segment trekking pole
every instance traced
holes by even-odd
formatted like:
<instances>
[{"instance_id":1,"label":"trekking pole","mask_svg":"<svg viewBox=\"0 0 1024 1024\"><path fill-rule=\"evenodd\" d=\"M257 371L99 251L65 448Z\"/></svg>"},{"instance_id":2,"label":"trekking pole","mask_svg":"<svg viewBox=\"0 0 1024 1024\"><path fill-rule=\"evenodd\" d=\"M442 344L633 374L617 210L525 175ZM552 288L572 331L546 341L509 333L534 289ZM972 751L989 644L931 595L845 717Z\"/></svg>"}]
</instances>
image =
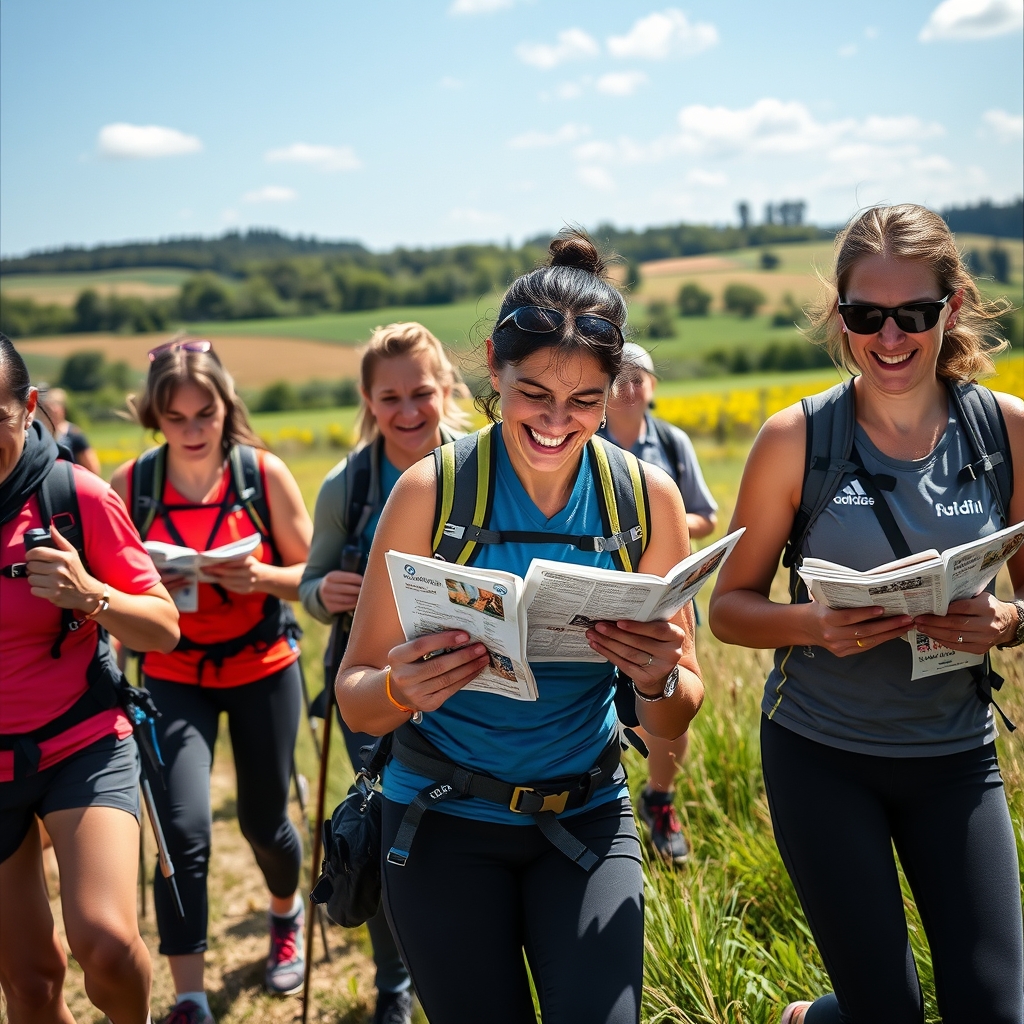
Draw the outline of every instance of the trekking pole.
<instances>
[{"instance_id":1,"label":"trekking pole","mask_svg":"<svg viewBox=\"0 0 1024 1024\"><path fill-rule=\"evenodd\" d=\"M179 920L185 920L185 914L179 891L175 879L175 870L169 854L152 793L149 781L144 775L141 780L142 792L156 841L160 870L170 890Z\"/></svg>"},{"instance_id":2,"label":"trekking pole","mask_svg":"<svg viewBox=\"0 0 1024 1024\"><path fill-rule=\"evenodd\" d=\"M334 703L331 699L326 706L323 727L316 814L313 838L311 879L316 879L322 851L322 827L326 794L332 721L334 717ZM311 977L315 915L311 914L307 921L306 950L302 1003L302 1024L307 1024L309 1005L309 985Z\"/></svg>"}]
</instances>

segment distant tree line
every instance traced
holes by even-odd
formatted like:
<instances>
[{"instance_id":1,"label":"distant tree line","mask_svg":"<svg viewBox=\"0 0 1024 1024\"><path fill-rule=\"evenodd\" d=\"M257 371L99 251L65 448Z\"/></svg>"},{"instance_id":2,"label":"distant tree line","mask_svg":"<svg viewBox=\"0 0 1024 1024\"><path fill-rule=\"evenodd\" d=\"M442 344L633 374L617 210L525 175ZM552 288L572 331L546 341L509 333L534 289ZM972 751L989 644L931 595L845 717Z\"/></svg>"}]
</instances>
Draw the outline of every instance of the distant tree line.
<instances>
[{"instance_id":1,"label":"distant tree line","mask_svg":"<svg viewBox=\"0 0 1024 1024\"><path fill-rule=\"evenodd\" d=\"M1019 239L1024 237L1024 198L1019 198L1012 202L1002 205L997 205L988 200L983 200L974 206L952 207L943 210L942 215L953 232Z\"/></svg>"}]
</instances>

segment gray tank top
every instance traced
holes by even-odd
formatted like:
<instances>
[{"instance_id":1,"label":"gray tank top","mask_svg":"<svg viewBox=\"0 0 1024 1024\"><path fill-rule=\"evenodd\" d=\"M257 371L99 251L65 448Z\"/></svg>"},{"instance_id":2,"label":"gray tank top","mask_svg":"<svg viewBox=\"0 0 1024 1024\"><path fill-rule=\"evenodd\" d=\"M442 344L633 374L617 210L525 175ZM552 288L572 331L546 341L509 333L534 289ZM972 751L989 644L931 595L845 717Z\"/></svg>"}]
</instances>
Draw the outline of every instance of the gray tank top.
<instances>
[{"instance_id":1,"label":"gray tank top","mask_svg":"<svg viewBox=\"0 0 1024 1024\"><path fill-rule=\"evenodd\" d=\"M774 668L767 681L762 710L771 719L804 736L837 748L885 756L936 756L978 747L996 738L996 728L991 709L978 698L971 672L967 668L913 681L910 646L904 638L898 638L860 654L840 659L819 646L776 649ZM933 451L922 460L895 460L877 449L859 424L855 429L855 443L868 473L892 475L896 480L895 489L883 494L912 551L943 550L998 531L1002 526L993 496L984 478L961 484L956 480L961 469L975 457L951 403L947 428ZM802 554L830 560L864 571L896 558L858 481L853 475L844 477L834 498L813 525L804 543Z\"/></svg>"}]
</instances>

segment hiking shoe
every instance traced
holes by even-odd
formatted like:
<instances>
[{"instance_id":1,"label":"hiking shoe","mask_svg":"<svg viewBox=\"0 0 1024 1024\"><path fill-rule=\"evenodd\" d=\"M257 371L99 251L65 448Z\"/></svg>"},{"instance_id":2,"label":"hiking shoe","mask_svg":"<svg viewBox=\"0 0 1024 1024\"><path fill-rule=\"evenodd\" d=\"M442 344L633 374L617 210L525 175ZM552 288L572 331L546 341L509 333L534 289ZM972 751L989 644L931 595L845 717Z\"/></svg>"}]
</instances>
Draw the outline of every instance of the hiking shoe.
<instances>
[{"instance_id":1,"label":"hiking shoe","mask_svg":"<svg viewBox=\"0 0 1024 1024\"><path fill-rule=\"evenodd\" d=\"M214 1024L214 1019L212 1015L206 1012L193 1000L187 999L175 1004L171 1009L169 1013L160 1024Z\"/></svg>"},{"instance_id":2,"label":"hiking shoe","mask_svg":"<svg viewBox=\"0 0 1024 1024\"><path fill-rule=\"evenodd\" d=\"M378 992L376 1008L373 1019L373 1024L411 1024L412 1014L412 992L407 989L399 992Z\"/></svg>"},{"instance_id":3,"label":"hiking shoe","mask_svg":"<svg viewBox=\"0 0 1024 1024\"><path fill-rule=\"evenodd\" d=\"M779 1024L803 1024L807 1011L813 1004L808 1001L798 1001L788 1005L783 1012L780 1018Z\"/></svg>"},{"instance_id":4,"label":"hiking shoe","mask_svg":"<svg viewBox=\"0 0 1024 1024\"><path fill-rule=\"evenodd\" d=\"M667 863L673 865L681 865L687 862L690 851L670 794L644 790L639 801L638 816L648 829L652 846L657 854Z\"/></svg>"},{"instance_id":5,"label":"hiking shoe","mask_svg":"<svg viewBox=\"0 0 1024 1024\"><path fill-rule=\"evenodd\" d=\"M266 990L272 994L284 996L296 994L302 991L305 967L304 950L304 910L301 906L291 917L285 918L269 914L271 944L265 972L264 983Z\"/></svg>"}]
</instances>

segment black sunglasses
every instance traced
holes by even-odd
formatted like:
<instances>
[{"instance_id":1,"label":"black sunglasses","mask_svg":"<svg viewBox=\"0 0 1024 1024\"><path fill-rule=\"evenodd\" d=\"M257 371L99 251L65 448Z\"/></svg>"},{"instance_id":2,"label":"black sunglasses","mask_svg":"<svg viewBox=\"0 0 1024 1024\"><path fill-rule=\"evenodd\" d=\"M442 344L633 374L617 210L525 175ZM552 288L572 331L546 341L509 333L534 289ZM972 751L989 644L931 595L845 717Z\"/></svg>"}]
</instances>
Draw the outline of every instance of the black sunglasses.
<instances>
[{"instance_id":1,"label":"black sunglasses","mask_svg":"<svg viewBox=\"0 0 1024 1024\"><path fill-rule=\"evenodd\" d=\"M498 323L494 330L500 330L510 322L525 332L539 334L553 333L561 328L567 318L561 311L546 307L527 305L515 309ZM625 343L621 328L610 320L597 314L579 314L573 319L576 329L582 337L604 342L617 341L620 345Z\"/></svg>"},{"instance_id":2,"label":"black sunglasses","mask_svg":"<svg viewBox=\"0 0 1024 1024\"><path fill-rule=\"evenodd\" d=\"M848 303L838 303L838 310L848 330L856 334L867 335L875 334L881 331L886 320L891 316L902 331L909 333L921 333L932 329L938 321L942 310L954 293L950 293L942 299L908 304L893 308L887 308L868 304Z\"/></svg>"}]
</instances>

